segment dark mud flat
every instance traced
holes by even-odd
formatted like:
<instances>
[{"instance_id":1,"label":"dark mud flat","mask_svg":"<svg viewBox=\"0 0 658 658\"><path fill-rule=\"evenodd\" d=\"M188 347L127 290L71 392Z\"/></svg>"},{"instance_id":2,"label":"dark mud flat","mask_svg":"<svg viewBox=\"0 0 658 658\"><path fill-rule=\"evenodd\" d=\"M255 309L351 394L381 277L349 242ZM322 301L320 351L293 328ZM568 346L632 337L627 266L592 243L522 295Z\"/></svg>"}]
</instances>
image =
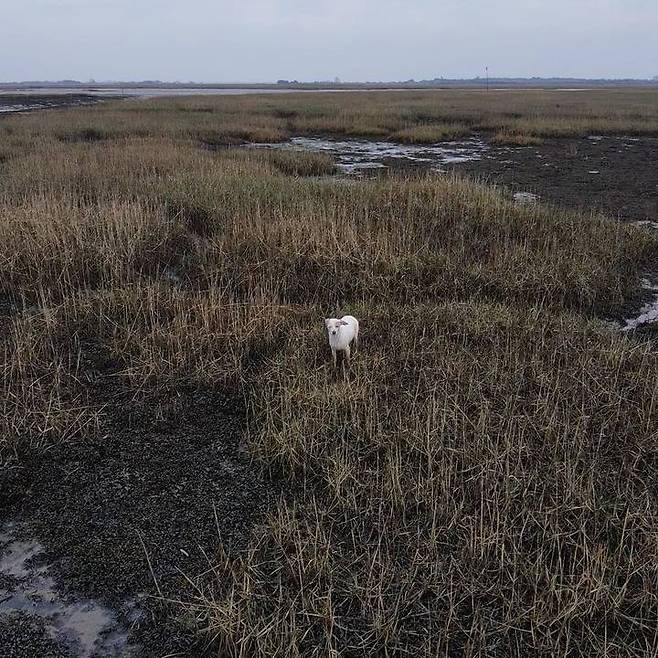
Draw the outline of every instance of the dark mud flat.
<instances>
[{"instance_id":1,"label":"dark mud flat","mask_svg":"<svg viewBox=\"0 0 658 658\"><path fill-rule=\"evenodd\" d=\"M157 597L181 599L193 594L183 574L195 577L207 569L220 540L229 551L245 547L251 531L281 492L264 477L243 446L244 410L240 399L219 392L188 390L136 394L113 382L103 354L93 348L83 350L84 377L97 384L92 397L99 407L104 403L100 431L94 439L69 441L44 453L25 456L19 469L10 469L0 483L0 531L10 529L14 543L0 542L0 565L7 564L7 548L20 552L34 545L20 572L0 574L0 629L11 627L12 633L0 633L0 656L57 656L113 658L119 656L201 656L205 647L195 645L195 634L174 620L182 609ZM45 588L35 583L35 568L48 579L45 593L35 597L28 590ZM61 615L40 614L43 604L56 606ZM36 607L25 604L25 592L37 600ZM65 616L72 611L83 611L70 623Z\"/></svg>"},{"instance_id":2,"label":"dark mud flat","mask_svg":"<svg viewBox=\"0 0 658 658\"><path fill-rule=\"evenodd\" d=\"M538 195L541 200L561 206L582 209L596 209L623 220L658 221L658 138L646 137L592 137L588 138L546 140L543 144L533 147L492 147L481 159L452 165L456 170L474 175L490 182L506 186L515 192L528 192Z\"/></svg>"},{"instance_id":3,"label":"dark mud flat","mask_svg":"<svg viewBox=\"0 0 658 658\"><path fill-rule=\"evenodd\" d=\"M67 648L52 638L45 627L44 622L26 613L18 613L11 616L6 615L0 616L0 653L3 657L20 658L72 658Z\"/></svg>"},{"instance_id":4,"label":"dark mud flat","mask_svg":"<svg viewBox=\"0 0 658 658\"><path fill-rule=\"evenodd\" d=\"M4 655L30 655L38 649L41 655L56 655L104 658L129 657L132 653L128 643L128 633L120 624L115 613L95 601L68 597L58 590L52 575L53 567L47 560L43 546L31 539L18 539L25 530L13 523L8 523L0 534L0 588L4 594L0 598L0 627L5 630L0 636L0 648Z\"/></svg>"},{"instance_id":5,"label":"dark mud flat","mask_svg":"<svg viewBox=\"0 0 658 658\"><path fill-rule=\"evenodd\" d=\"M100 103L102 99L88 94L54 94L42 95L20 94L10 94L0 93L0 115L22 112L78 106Z\"/></svg>"}]
</instances>

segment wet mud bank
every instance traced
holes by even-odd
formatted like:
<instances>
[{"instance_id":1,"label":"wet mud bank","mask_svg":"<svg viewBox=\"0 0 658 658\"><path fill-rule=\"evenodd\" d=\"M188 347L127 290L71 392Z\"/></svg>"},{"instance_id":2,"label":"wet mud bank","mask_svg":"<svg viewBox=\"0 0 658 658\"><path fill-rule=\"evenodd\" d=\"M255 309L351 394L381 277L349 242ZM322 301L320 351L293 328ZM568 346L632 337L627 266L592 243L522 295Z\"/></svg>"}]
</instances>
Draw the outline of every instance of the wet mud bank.
<instances>
[{"instance_id":1,"label":"wet mud bank","mask_svg":"<svg viewBox=\"0 0 658 658\"><path fill-rule=\"evenodd\" d=\"M551 139L538 146L526 147L493 146L481 160L456 164L455 169L484 179L489 182L507 187L514 192L528 192L539 196L542 201L570 208L601 211L623 221L658 222L658 137L591 137L572 139Z\"/></svg>"},{"instance_id":2,"label":"wet mud bank","mask_svg":"<svg viewBox=\"0 0 658 658\"><path fill-rule=\"evenodd\" d=\"M96 104L103 101L102 98L87 94L46 94L40 95L0 93L0 117L4 115L29 112L40 110L55 109Z\"/></svg>"},{"instance_id":3,"label":"wet mud bank","mask_svg":"<svg viewBox=\"0 0 658 658\"><path fill-rule=\"evenodd\" d=\"M423 145L415 144L403 144L385 141L358 139L332 139L320 137L294 137L287 142L275 143L258 143L248 144L249 148L302 151L330 154L336 161L338 170L345 174L360 174L373 170L395 169L405 167L418 167L438 171L445 171L444 166L471 161L480 160L489 149L488 145L480 136L462 140Z\"/></svg>"},{"instance_id":4,"label":"wet mud bank","mask_svg":"<svg viewBox=\"0 0 658 658\"><path fill-rule=\"evenodd\" d=\"M6 469L0 484L0 627L14 629L10 634L0 632L0 656L126 656L201 655L194 633L179 624L181 606L169 601L191 598L193 593L185 575L194 578L207 569L220 541L228 552L245 548L253 529L282 493L251 459L244 444L245 412L241 398L221 392L190 389L135 393L94 369L102 354L82 354L87 378L99 384L93 398L101 411L99 431L89 438L72 440L40 453L24 455L15 469Z\"/></svg>"}]
</instances>

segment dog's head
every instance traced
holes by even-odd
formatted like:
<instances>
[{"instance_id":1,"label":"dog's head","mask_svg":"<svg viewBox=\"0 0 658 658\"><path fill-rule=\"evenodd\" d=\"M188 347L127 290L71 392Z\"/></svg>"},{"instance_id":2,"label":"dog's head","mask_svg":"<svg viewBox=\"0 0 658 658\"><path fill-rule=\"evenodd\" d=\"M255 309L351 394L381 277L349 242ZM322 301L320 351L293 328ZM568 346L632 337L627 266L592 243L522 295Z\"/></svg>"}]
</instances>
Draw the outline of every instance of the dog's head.
<instances>
[{"instance_id":1,"label":"dog's head","mask_svg":"<svg viewBox=\"0 0 658 658\"><path fill-rule=\"evenodd\" d=\"M348 324L348 323L340 319L332 318L325 319L325 324L327 331L330 336L334 336L337 335L341 327Z\"/></svg>"}]
</instances>

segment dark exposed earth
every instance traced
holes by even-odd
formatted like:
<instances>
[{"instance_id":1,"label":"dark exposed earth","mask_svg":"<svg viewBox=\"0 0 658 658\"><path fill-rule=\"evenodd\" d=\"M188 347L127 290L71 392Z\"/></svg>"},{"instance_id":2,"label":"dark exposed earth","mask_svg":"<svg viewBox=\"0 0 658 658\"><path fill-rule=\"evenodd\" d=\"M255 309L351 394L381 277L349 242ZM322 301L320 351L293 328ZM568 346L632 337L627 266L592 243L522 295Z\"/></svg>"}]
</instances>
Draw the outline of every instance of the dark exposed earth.
<instances>
[{"instance_id":1,"label":"dark exposed earth","mask_svg":"<svg viewBox=\"0 0 658 658\"><path fill-rule=\"evenodd\" d=\"M658 222L658 138L652 137L593 137L588 138L549 140L537 147L493 147L483 159L454 165L455 169L507 187L516 192L521 191L537 194L542 200L558 205L581 209L595 209L625 221L648 220Z\"/></svg>"},{"instance_id":2,"label":"dark exposed earth","mask_svg":"<svg viewBox=\"0 0 658 658\"><path fill-rule=\"evenodd\" d=\"M549 140L538 147L492 148L483 159L454 165L457 170L507 188L513 193L529 193L541 201L563 208L599 212L623 222L633 222L652 232L658 232L658 137L590 137L588 138ZM656 336L658 308L658 263L647 263L636 295L612 319L626 330L630 329L647 336Z\"/></svg>"},{"instance_id":3,"label":"dark exposed earth","mask_svg":"<svg viewBox=\"0 0 658 658\"><path fill-rule=\"evenodd\" d=\"M46 94L44 95L0 93L0 117L3 114L41 110L93 104L100 102L100 98L87 94Z\"/></svg>"},{"instance_id":4,"label":"dark exposed earth","mask_svg":"<svg viewBox=\"0 0 658 658\"><path fill-rule=\"evenodd\" d=\"M92 438L61 443L46 451L24 455L19 468L4 469L0 482L0 631L0 656L52 656L113 658L123 656L201 655L203 647L194 645L194 635L173 621L175 604L165 601L187 591L184 576L195 577L207 569L221 538L228 550L243 548L254 525L279 495L276 483L265 478L243 445L245 415L241 398L216 391L191 389L137 393L118 383L115 363L92 340L80 346L90 399L103 408L99 429Z\"/></svg>"},{"instance_id":5,"label":"dark exposed earth","mask_svg":"<svg viewBox=\"0 0 658 658\"><path fill-rule=\"evenodd\" d=\"M166 601L189 591L183 575L195 576L206 570L220 540L230 552L245 546L253 529L282 494L281 484L262 473L245 448L245 410L240 396L220 390L179 389L133 391L117 375L119 367L98 343L81 341L79 350L81 362L79 376L90 403L101 410L98 430L88 438L68 441L47 450L23 455L19 467L14 464L0 469L0 657L61 658L135 656L196 656L205 653L184 624L173 621L176 604ZM508 187L513 192L529 192L555 205L601 210L624 221L658 221L658 138L609 137L551 140L534 147L489 147L479 157L440 165ZM383 157L378 161L389 169L427 167L427 163ZM0 332L5 318L15 310L0 303Z\"/></svg>"}]
</instances>

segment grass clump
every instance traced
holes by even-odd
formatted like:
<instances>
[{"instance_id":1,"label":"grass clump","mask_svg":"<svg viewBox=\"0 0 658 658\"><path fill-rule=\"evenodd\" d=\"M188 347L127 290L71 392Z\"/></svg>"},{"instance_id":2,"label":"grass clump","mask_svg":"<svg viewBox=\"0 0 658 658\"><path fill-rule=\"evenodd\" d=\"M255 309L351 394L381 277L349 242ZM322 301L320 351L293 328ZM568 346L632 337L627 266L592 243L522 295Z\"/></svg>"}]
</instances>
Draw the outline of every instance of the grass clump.
<instances>
[{"instance_id":1,"label":"grass clump","mask_svg":"<svg viewBox=\"0 0 658 658\"><path fill-rule=\"evenodd\" d=\"M314 176L326 176L336 173L336 166L334 160L330 155L321 153L299 152L294 152L279 150L269 152L268 160L276 169L286 175L295 177Z\"/></svg>"},{"instance_id":2,"label":"grass clump","mask_svg":"<svg viewBox=\"0 0 658 658\"><path fill-rule=\"evenodd\" d=\"M543 144L543 139L529 134L517 134L505 132L498 132L491 139L492 143L498 145L521 146L537 146Z\"/></svg>"},{"instance_id":3,"label":"grass clump","mask_svg":"<svg viewBox=\"0 0 658 658\"><path fill-rule=\"evenodd\" d=\"M648 346L634 347L598 325L569 314L546 314L537 309L514 310L500 304L452 303L397 309L392 332L390 308L350 307L364 322L364 347L347 382L332 385L322 353L320 329L305 328L289 339L284 355L272 359L253 399L259 431L252 439L252 449L274 467L304 480L313 492L298 506L281 505L259 534L251 552L236 559L221 554L215 577L190 611L202 612L221 652L238 656L238 647L255 655L308 655L316 651L340 650L355 655L415 653L427 656L470 648L487 656L495 646L513 655L554 655L559 652L600 655L611 642L621 649L619 655L640 656L655 643L652 629L653 601L646 588L655 576L656 549L649 530L657 515L650 488L654 480L656 355ZM616 625L617 614L631 625Z\"/></svg>"},{"instance_id":4,"label":"grass clump","mask_svg":"<svg viewBox=\"0 0 658 658\"><path fill-rule=\"evenodd\" d=\"M75 363L59 350L51 335L51 318L48 312L27 312L10 322L0 324L3 333L2 348L0 355L0 379L3 395L0 411L0 476L3 469L20 461L20 457L30 451L43 449L56 442L85 438L94 435L98 420L98 408L87 401L83 388L78 385ZM0 477L0 491L3 483Z\"/></svg>"},{"instance_id":5,"label":"grass clump","mask_svg":"<svg viewBox=\"0 0 658 658\"><path fill-rule=\"evenodd\" d=\"M83 128L75 131L61 133L57 136L60 140L68 142L74 142L78 141L87 142L102 141L111 137L110 133L94 127L87 128Z\"/></svg>"},{"instance_id":6,"label":"grass clump","mask_svg":"<svg viewBox=\"0 0 658 658\"><path fill-rule=\"evenodd\" d=\"M468 127L462 124L442 124L440 125L421 125L405 128L394 133L390 136L393 140L405 143L426 144L430 144L442 141L449 141L470 135L471 131Z\"/></svg>"}]
</instances>

